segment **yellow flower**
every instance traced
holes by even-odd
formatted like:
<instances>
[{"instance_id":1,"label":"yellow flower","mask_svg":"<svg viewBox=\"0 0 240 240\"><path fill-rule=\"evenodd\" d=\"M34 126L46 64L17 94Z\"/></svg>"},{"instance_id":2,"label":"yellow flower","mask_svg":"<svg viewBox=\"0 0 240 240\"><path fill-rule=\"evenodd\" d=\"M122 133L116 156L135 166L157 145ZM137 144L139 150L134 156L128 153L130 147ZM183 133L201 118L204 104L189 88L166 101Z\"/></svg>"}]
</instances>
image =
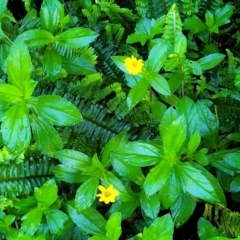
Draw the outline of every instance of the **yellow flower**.
<instances>
[{"instance_id":1,"label":"yellow flower","mask_svg":"<svg viewBox=\"0 0 240 240\"><path fill-rule=\"evenodd\" d=\"M137 60L133 55L130 59L130 57L126 58L124 64L126 68L128 73L135 75L142 72L142 70L144 63L143 65L143 60L141 59Z\"/></svg>"},{"instance_id":2,"label":"yellow flower","mask_svg":"<svg viewBox=\"0 0 240 240\"><path fill-rule=\"evenodd\" d=\"M113 189L113 185L111 185L107 188L106 188L101 185L97 188L101 191L101 193L96 195L96 196L100 197L99 201L104 203L107 204L110 202L115 202L115 197L119 195L119 192L117 190Z\"/></svg>"}]
</instances>

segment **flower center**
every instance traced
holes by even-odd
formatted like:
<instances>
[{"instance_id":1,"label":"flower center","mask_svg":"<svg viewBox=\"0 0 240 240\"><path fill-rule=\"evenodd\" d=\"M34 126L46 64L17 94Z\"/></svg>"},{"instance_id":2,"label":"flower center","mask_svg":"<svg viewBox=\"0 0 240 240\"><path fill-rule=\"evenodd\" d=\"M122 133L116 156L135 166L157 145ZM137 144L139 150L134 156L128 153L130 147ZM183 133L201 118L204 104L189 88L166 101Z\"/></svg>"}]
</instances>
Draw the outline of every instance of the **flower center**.
<instances>
[{"instance_id":1,"label":"flower center","mask_svg":"<svg viewBox=\"0 0 240 240\"><path fill-rule=\"evenodd\" d=\"M137 62L135 61L136 62L132 62L132 66L135 67L137 67Z\"/></svg>"},{"instance_id":2,"label":"flower center","mask_svg":"<svg viewBox=\"0 0 240 240\"><path fill-rule=\"evenodd\" d=\"M111 192L107 191L105 191L104 194L105 197L107 197L111 196Z\"/></svg>"}]
</instances>

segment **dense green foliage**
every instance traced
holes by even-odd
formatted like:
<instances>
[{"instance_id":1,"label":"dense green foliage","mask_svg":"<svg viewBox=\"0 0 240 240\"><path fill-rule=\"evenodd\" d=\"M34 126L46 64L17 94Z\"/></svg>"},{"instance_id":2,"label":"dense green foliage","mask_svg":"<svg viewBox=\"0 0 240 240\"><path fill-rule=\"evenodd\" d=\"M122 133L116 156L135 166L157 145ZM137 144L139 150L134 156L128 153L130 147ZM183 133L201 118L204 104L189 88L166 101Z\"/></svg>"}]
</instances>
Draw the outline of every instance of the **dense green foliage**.
<instances>
[{"instance_id":1,"label":"dense green foliage","mask_svg":"<svg viewBox=\"0 0 240 240\"><path fill-rule=\"evenodd\" d=\"M133 1L85 0L43 0L39 11L35 9L37 4L32 0L23 0L27 15L18 22L7 8L8 0L2 0L0 7L0 110L1 131L0 146L0 239L17 240L71 240L89 239L94 240L140 239L147 240L168 240L174 238L176 231L187 223L199 204L205 204L205 211L199 216L195 234L201 240L240 239L240 210L231 208L232 204L236 207L240 202L240 154L238 144L240 140L240 90L240 37L238 28L240 20L240 5L237 0L225 3L221 0L137 0ZM97 197L99 185L115 188L116 202L105 204ZM129 72L129 67L137 72ZM176 239L186 239L178 235Z\"/></svg>"}]
</instances>

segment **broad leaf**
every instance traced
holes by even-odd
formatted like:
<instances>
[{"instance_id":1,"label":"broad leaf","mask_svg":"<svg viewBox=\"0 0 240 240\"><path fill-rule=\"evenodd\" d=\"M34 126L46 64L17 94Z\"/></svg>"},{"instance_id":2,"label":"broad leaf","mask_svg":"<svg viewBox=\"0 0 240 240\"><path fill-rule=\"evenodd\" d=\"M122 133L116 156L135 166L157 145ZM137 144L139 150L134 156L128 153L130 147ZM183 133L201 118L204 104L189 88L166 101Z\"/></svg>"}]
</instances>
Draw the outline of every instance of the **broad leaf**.
<instances>
[{"instance_id":1,"label":"broad leaf","mask_svg":"<svg viewBox=\"0 0 240 240\"><path fill-rule=\"evenodd\" d=\"M49 229L52 234L56 234L58 235L64 231L65 230L64 228L66 223L69 219L68 215L65 213L59 210L55 209L49 209L46 213L46 219Z\"/></svg>"},{"instance_id":2,"label":"broad leaf","mask_svg":"<svg viewBox=\"0 0 240 240\"><path fill-rule=\"evenodd\" d=\"M55 154L55 157L58 158L61 163L72 168L80 171L83 170L91 165L91 158L86 155L83 153L75 150L69 149L64 149L59 151L58 150Z\"/></svg>"},{"instance_id":3,"label":"broad leaf","mask_svg":"<svg viewBox=\"0 0 240 240\"><path fill-rule=\"evenodd\" d=\"M227 4L225 5L221 8L217 8L216 12L214 14L214 25L218 26L217 27L221 26L230 22L230 17L232 16L234 8L235 7L229 4Z\"/></svg>"},{"instance_id":4,"label":"broad leaf","mask_svg":"<svg viewBox=\"0 0 240 240\"><path fill-rule=\"evenodd\" d=\"M112 159L116 158L130 165L143 167L152 165L158 163L163 154L161 150L153 145L149 143L139 142L135 141L137 142L130 142L122 146L121 146L110 155L114 158Z\"/></svg>"},{"instance_id":5,"label":"broad leaf","mask_svg":"<svg viewBox=\"0 0 240 240\"><path fill-rule=\"evenodd\" d=\"M180 194L174 203L171 207L171 214L176 227L178 228L179 227L185 223L193 213L194 210L196 206L196 202L190 195L182 193L183 194Z\"/></svg>"},{"instance_id":6,"label":"broad leaf","mask_svg":"<svg viewBox=\"0 0 240 240\"><path fill-rule=\"evenodd\" d=\"M29 145L31 138L30 125L28 109L25 100L21 102L17 103L13 106L5 113L3 117L3 121L1 127L3 141L11 151L15 153L19 153L25 150Z\"/></svg>"},{"instance_id":7,"label":"broad leaf","mask_svg":"<svg viewBox=\"0 0 240 240\"><path fill-rule=\"evenodd\" d=\"M51 79L55 80L58 76L62 68L62 58L59 53L52 48L49 48L48 50L47 48L43 56L43 67L45 72L46 72L50 79ZM53 60L54 58L54 62Z\"/></svg>"},{"instance_id":8,"label":"broad leaf","mask_svg":"<svg viewBox=\"0 0 240 240\"><path fill-rule=\"evenodd\" d=\"M81 231L86 233L93 234L100 234L105 235L106 220L104 218L98 211L93 208L89 208L85 210L80 213L78 213L74 205L74 202L68 202L66 208L67 208L67 212L73 221L79 228Z\"/></svg>"},{"instance_id":9,"label":"broad leaf","mask_svg":"<svg viewBox=\"0 0 240 240\"><path fill-rule=\"evenodd\" d=\"M57 191L58 193L58 189L56 183L53 181L51 180L45 183L45 184L40 187L42 188L35 188L34 191L34 195L38 202L43 204L44 209L46 209L52 205L58 198Z\"/></svg>"},{"instance_id":10,"label":"broad leaf","mask_svg":"<svg viewBox=\"0 0 240 240\"><path fill-rule=\"evenodd\" d=\"M154 219L157 217L160 211L160 203L159 198L157 193L154 194L150 196L150 197L145 194L144 191L141 193L140 202L142 211L146 214L149 218Z\"/></svg>"},{"instance_id":11,"label":"broad leaf","mask_svg":"<svg viewBox=\"0 0 240 240\"><path fill-rule=\"evenodd\" d=\"M118 240L122 232L121 227L121 214L122 213L118 212L110 216L109 220L107 221L106 228L107 232L106 237L107 235L108 239L114 240Z\"/></svg>"},{"instance_id":12,"label":"broad leaf","mask_svg":"<svg viewBox=\"0 0 240 240\"><path fill-rule=\"evenodd\" d=\"M240 192L240 175L238 175L234 177L231 183L230 187L230 191L233 192Z\"/></svg>"},{"instance_id":13,"label":"broad leaf","mask_svg":"<svg viewBox=\"0 0 240 240\"><path fill-rule=\"evenodd\" d=\"M167 161L163 160L159 163L159 164L152 168L148 174L147 173L146 179L144 183L144 189L146 193L147 196L150 196L159 191L166 183L168 177L171 173L173 171L173 167L171 163Z\"/></svg>"},{"instance_id":14,"label":"broad leaf","mask_svg":"<svg viewBox=\"0 0 240 240\"><path fill-rule=\"evenodd\" d=\"M3 0L1 1L0 10L0 17L1 19L2 15L7 8L7 6L8 0Z\"/></svg>"},{"instance_id":15,"label":"broad leaf","mask_svg":"<svg viewBox=\"0 0 240 240\"><path fill-rule=\"evenodd\" d=\"M181 57L183 57L185 54L187 50L187 40L185 36L181 33L180 33L176 36L174 44L174 53L176 53Z\"/></svg>"},{"instance_id":16,"label":"broad leaf","mask_svg":"<svg viewBox=\"0 0 240 240\"><path fill-rule=\"evenodd\" d=\"M20 219L22 220L21 230L27 235L33 236L35 232L36 232L39 227L40 226L43 214L43 211L41 209L37 208L30 211Z\"/></svg>"},{"instance_id":17,"label":"broad leaf","mask_svg":"<svg viewBox=\"0 0 240 240\"><path fill-rule=\"evenodd\" d=\"M78 212L80 212L90 207L93 203L96 198L97 191L99 183L99 179L95 177L92 177L90 178L80 185L80 186L77 190L75 198L75 206Z\"/></svg>"},{"instance_id":18,"label":"broad leaf","mask_svg":"<svg viewBox=\"0 0 240 240\"><path fill-rule=\"evenodd\" d=\"M7 60L7 71L9 83L14 85L21 89L23 93L24 96L25 94L25 84L30 81L30 78L32 70L32 65L31 60L28 49L26 45L22 40L18 39L13 43L13 44L10 49L10 51Z\"/></svg>"},{"instance_id":19,"label":"broad leaf","mask_svg":"<svg viewBox=\"0 0 240 240\"><path fill-rule=\"evenodd\" d=\"M219 232L218 231L210 222L203 218L200 218L198 222L198 235L200 239L201 240L208 240L213 238L219 236Z\"/></svg>"},{"instance_id":20,"label":"broad leaf","mask_svg":"<svg viewBox=\"0 0 240 240\"><path fill-rule=\"evenodd\" d=\"M129 93L127 97L127 104L129 108L130 109L131 109L142 100L145 96L148 90L149 84L145 79L143 79L134 86L132 88Z\"/></svg>"},{"instance_id":21,"label":"broad leaf","mask_svg":"<svg viewBox=\"0 0 240 240\"><path fill-rule=\"evenodd\" d=\"M28 30L19 35L19 38L23 40L29 47L37 47L45 45L50 43L53 42L54 38L54 36L49 32L43 29L32 29Z\"/></svg>"},{"instance_id":22,"label":"broad leaf","mask_svg":"<svg viewBox=\"0 0 240 240\"><path fill-rule=\"evenodd\" d=\"M145 63L145 65L146 69L150 72L153 72L158 73L161 68L163 65L166 59L167 53L167 49L168 45L166 41L162 40L158 40L160 41L150 50L148 58Z\"/></svg>"},{"instance_id":23,"label":"broad leaf","mask_svg":"<svg viewBox=\"0 0 240 240\"><path fill-rule=\"evenodd\" d=\"M174 224L170 215L171 214L167 214L159 218L156 218L152 224L147 228L145 228L144 227L142 240L156 240L160 239L165 240L170 240L173 238Z\"/></svg>"},{"instance_id":24,"label":"broad leaf","mask_svg":"<svg viewBox=\"0 0 240 240\"><path fill-rule=\"evenodd\" d=\"M151 87L153 87L154 90L161 94L166 95L171 95L171 91L168 83L166 79L159 74L155 73L150 73L149 76L148 76Z\"/></svg>"},{"instance_id":25,"label":"broad leaf","mask_svg":"<svg viewBox=\"0 0 240 240\"><path fill-rule=\"evenodd\" d=\"M197 60L197 63L201 65L202 70L207 70L213 68L219 64L221 62L222 62L225 57L225 55L218 53L214 53L212 54L211 54L207 56Z\"/></svg>"},{"instance_id":26,"label":"broad leaf","mask_svg":"<svg viewBox=\"0 0 240 240\"><path fill-rule=\"evenodd\" d=\"M40 13L41 24L42 28L54 34L59 27L60 25L60 23L64 17L64 6L57 0L44 0L41 6Z\"/></svg>"},{"instance_id":27,"label":"broad leaf","mask_svg":"<svg viewBox=\"0 0 240 240\"><path fill-rule=\"evenodd\" d=\"M18 102L23 100L23 94L21 90L17 87L13 85L7 84L0 84L0 99L1 101L5 101L11 103Z\"/></svg>"},{"instance_id":28,"label":"broad leaf","mask_svg":"<svg viewBox=\"0 0 240 240\"><path fill-rule=\"evenodd\" d=\"M86 28L78 27L77 28L73 28L65 31L55 36L55 42L62 46L72 48L77 48L84 47L88 45L92 42L97 38L98 34L91 30Z\"/></svg>"},{"instance_id":29,"label":"broad leaf","mask_svg":"<svg viewBox=\"0 0 240 240\"><path fill-rule=\"evenodd\" d=\"M38 97L32 97L29 102L29 107L34 111L40 116L45 119L53 125L63 126L67 126L75 124L80 122L82 119L81 115L78 109L70 102L57 95L42 95Z\"/></svg>"},{"instance_id":30,"label":"broad leaf","mask_svg":"<svg viewBox=\"0 0 240 240\"><path fill-rule=\"evenodd\" d=\"M37 148L41 150L42 152L51 156L53 156L55 151L62 149L63 145L62 140L58 133L53 127L52 125L48 124L46 120L38 116L32 115L30 118L31 126L33 133L37 146Z\"/></svg>"},{"instance_id":31,"label":"broad leaf","mask_svg":"<svg viewBox=\"0 0 240 240\"><path fill-rule=\"evenodd\" d=\"M193 17L186 18L186 19L183 24L183 26L186 30L190 30L191 31L195 34L196 34L207 29L207 27L203 21L202 23L202 20L195 15L191 16Z\"/></svg>"}]
</instances>

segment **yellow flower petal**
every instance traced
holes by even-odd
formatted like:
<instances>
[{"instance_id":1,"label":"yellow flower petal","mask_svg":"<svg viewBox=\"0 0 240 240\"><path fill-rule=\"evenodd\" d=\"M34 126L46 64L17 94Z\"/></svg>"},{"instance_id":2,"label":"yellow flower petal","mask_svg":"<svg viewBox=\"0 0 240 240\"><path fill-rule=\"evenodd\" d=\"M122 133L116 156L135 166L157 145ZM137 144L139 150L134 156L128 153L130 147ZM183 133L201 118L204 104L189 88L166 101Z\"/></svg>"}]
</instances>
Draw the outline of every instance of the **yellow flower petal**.
<instances>
[{"instance_id":1,"label":"yellow flower petal","mask_svg":"<svg viewBox=\"0 0 240 240\"><path fill-rule=\"evenodd\" d=\"M100 193L95 196L100 197L99 200L101 202L105 202L103 203L108 204L110 202L115 202L115 197L119 195L119 192L117 190L113 188L113 185L111 185L107 188L104 187L100 185L98 187L101 192L102 193Z\"/></svg>"},{"instance_id":2,"label":"yellow flower petal","mask_svg":"<svg viewBox=\"0 0 240 240\"><path fill-rule=\"evenodd\" d=\"M131 58L126 58L124 64L128 73L135 75L140 73L142 72L143 64L144 66L143 61L142 59L137 60L133 55Z\"/></svg>"}]
</instances>

